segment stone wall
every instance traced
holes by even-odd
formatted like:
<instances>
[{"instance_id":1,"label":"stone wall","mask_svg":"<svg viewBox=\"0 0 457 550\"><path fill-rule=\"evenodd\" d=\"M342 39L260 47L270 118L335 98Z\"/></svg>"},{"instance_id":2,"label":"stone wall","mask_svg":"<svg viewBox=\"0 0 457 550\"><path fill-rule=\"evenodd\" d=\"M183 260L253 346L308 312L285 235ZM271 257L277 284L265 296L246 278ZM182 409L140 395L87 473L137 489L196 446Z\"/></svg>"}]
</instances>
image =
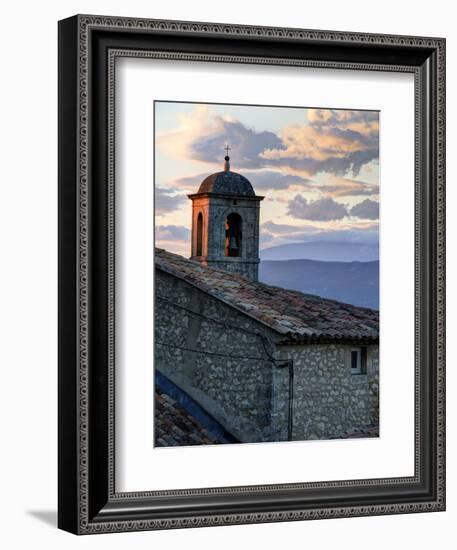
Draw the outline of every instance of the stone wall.
<instances>
[{"instance_id":1,"label":"stone wall","mask_svg":"<svg viewBox=\"0 0 457 550\"><path fill-rule=\"evenodd\" d=\"M281 357L293 360L294 376L293 417L293 440L322 439L336 437L344 432L379 422L379 368L378 345L372 345L367 347L367 357L366 374L351 374L349 351L356 346L326 344L328 345L287 346L281 347Z\"/></svg>"},{"instance_id":2,"label":"stone wall","mask_svg":"<svg viewBox=\"0 0 457 550\"><path fill-rule=\"evenodd\" d=\"M280 388L280 379L287 380L287 373L277 368L268 356L275 351L271 340L276 335L266 327L186 282L156 269L156 301L155 366L194 399L231 433L243 442L274 441L288 438L284 427L285 412L280 408L288 405L283 401L273 406L273 399L277 396L274 387ZM200 350L199 354L188 350Z\"/></svg>"},{"instance_id":3,"label":"stone wall","mask_svg":"<svg viewBox=\"0 0 457 550\"><path fill-rule=\"evenodd\" d=\"M355 375L350 372L350 345L278 345L279 334L185 281L157 269L156 276L155 366L195 400L226 429L242 442L281 441L288 439L289 412L289 369L283 364L291 359L293 363L293 395L292 440L333 438L346 431L378 422L378 346L369 346L367 350L367 374Z\"/></svg>"}]
</instances>

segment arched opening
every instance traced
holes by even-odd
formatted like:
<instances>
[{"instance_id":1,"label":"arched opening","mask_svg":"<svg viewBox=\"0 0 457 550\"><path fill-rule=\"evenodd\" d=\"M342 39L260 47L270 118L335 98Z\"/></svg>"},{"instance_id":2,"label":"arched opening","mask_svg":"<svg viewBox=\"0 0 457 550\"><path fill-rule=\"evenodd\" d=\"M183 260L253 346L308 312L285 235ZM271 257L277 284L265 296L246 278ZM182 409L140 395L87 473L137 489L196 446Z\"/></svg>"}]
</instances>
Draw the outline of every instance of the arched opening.
<instances>
[{"instance_id":1,"label":"arched opening","mask_svg":"<svg viewBox=\"0 0 457 550\"><path fill-rule=\"evenodd\" d=\"M201 212L198 214L197 221L197 233L196 252L196 256L202 256L203 233L203 216Z\"/></svg>"},{"instance_id":2,"label":"arched opening","mask_svg":"<svg viewBox=\"0 0 457 550\"><path fill-rule=\"evenodd\" d=\"M236 257L241 256L242 236L242 220L240 215L236 213L232 213L227 216L225 226L225 256Z\"/></svg>"}]
</instances>

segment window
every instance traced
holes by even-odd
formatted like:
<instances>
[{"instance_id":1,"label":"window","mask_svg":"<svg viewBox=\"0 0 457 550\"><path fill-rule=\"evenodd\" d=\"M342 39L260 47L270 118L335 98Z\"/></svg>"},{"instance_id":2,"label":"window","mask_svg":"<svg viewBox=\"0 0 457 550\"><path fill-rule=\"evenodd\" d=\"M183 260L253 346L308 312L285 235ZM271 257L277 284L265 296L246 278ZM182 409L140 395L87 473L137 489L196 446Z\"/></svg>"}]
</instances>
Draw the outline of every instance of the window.
<instances>
[{"instance_id":1,"label":"window","mask_svg":"<svg viewBox=\"0 0 457 550\"><path fill-rule=\"evenodd\" d=\"M366 368L367 364L367 347L359 347L357 348L352 348L350 351L350 362L351 374L356 375L366 374L367 370Z\"/></svg>"},{"instance_id":2,"label":"window","mask_svg":"<svg viewBox=\"0 0 457 550\"><path fill-rule=\"evenodd\" d=\"M232 213L227 216L225 227L225 256L236 257L241 256L242 232L242 220L240 215L236 213Z\"/></svg>"},{"instance_id":3,"label":"window","mask_svg":"<svg viewBox=\"0 0 457 550\"><path fill-rule=\"evenodd\" d=\"M198 215L197 220L197 233L196 252L196 256L202 256L202 252L203 230L203 217L201 211Z\"/></svg>"}]
</instances>

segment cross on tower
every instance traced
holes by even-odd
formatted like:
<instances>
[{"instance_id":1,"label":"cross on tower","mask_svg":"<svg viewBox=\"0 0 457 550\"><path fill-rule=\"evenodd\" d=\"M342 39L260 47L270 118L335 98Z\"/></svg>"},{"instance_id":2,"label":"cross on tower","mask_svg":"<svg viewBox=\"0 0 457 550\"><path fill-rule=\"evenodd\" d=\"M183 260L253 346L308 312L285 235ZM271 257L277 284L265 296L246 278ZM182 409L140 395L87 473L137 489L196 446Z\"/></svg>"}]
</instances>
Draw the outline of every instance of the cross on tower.
<instances>
[{"instance_id":1,"label":"cross on tower","mask_svg":"<svg viewBox=\"0 0 457 550\"><path fill-rule=\"evenodd\" d=\"M226 152L226 156L228 156L229 149L230 151L231 149L228 145L227 143L224 148L225 152Z\"/></svg>"}]
</instances>

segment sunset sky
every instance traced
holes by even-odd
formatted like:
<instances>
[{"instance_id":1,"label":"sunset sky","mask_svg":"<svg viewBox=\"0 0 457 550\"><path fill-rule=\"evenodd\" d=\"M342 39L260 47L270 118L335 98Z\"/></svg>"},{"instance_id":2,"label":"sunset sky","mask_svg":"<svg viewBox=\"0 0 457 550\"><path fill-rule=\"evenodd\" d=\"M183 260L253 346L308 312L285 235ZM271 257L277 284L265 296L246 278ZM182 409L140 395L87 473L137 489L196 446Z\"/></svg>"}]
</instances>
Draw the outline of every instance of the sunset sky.
<instances>
[{"instance_id":1,"label":"sunset sky","mask_svg":"<svg viewBox=\"0 0 457 550\"><path fill-rule=\"evenodd\" d=\"M261 204L260 227L260 249L284 244L310 241L370 243L377 244L379 235L379 112L363 111L155 102L155 173L156 245L184 256L190 256L191 202L186 195L196 192L203 179L210 174L223 170L224 144L229 143L231 170L242 174L249 179L258 195L265 195L265 200Z\"/></svg>"}]
</instances>

